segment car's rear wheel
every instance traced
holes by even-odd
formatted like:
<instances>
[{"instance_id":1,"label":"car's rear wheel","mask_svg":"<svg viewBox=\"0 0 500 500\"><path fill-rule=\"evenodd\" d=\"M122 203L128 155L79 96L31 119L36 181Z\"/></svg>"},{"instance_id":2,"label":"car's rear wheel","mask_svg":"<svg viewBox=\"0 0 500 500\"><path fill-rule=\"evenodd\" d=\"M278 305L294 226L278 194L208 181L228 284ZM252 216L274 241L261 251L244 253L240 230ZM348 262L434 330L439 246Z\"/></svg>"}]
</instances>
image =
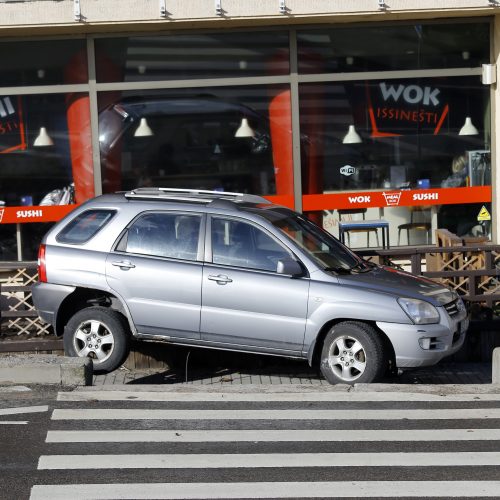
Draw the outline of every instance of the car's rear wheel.
<instances>
[{"instance_id":1,"label":"car's rear wheel","mask_svg":"<svg viewBox=\"0 0 500 500\"><path fill-rule=\"evenodd\" d=\"M93 361L95 372L109 372L119 367L129 352L129 336L127 327L122 315L111 309L100 307L90 307L81 310L71 317L64 330L64 347L66 355L76 357L90 357Z\"/></svg>"},{"instance_id":2,"label":"car's rear wheel","mask_svg":"<svg viewBox=\"0 0 500 500\"><path fill-rule=\"evenodd\" d=\"M340 384L369 383L377 381L382 377L386 369L385 362L386 357L382 340L378 332L370 325L362 322L344 321L333 326L325 338L322 350L320 368L322 373L331 384Z\"/></svg>"}]
</instances>

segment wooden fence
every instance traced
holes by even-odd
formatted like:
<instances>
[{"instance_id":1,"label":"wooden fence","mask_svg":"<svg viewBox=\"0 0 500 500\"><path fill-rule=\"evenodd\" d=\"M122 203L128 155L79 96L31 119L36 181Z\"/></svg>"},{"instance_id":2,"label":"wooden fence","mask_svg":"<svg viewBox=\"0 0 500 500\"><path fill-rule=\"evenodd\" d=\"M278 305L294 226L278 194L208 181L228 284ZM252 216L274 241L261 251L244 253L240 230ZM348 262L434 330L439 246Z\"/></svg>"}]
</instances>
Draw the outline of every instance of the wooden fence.
<instances>
[{"instance_id":1,"label":"wooden fence","mask_svg":"<svg viewBox=\"0 0 500 500\"><path fill-rule=\"evenodd\" d=\"M441 247L432 246L422 247L409 247L384 250L369 249L358 252L362 256L390 266L403 267L415 274L439 281L457 291L469 304L487 312L486 316L478 319L489 320L500 315L500 245L478 244L477 245ZM50 327L39 319L32 301L31 287L37 280L37 262L0 262L0 273L1 325L0 334L0 353L9 350L7 344L25 352L29 350L48 352L62 348L61 341L47 336L51 331Z\"/></svg>"}]
</instances>

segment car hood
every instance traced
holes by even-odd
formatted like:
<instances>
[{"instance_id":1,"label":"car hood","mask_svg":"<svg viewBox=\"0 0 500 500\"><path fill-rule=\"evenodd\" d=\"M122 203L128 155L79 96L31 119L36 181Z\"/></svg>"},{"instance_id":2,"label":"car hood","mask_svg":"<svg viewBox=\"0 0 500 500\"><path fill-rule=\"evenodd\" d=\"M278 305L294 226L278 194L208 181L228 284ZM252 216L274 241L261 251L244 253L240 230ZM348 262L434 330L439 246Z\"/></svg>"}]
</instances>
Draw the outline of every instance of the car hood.
<instances>
[{"instance_id":1,"label":"car hood","mask_svg":"<svg viewBox=\"0 0 500 500\"><path fill-rule=\"evenodd\" d=\"M457 297L456 293L441 285L424 277L412 275L412 274L389 267L375 267L366 272L354 273L347 275L338 275L339 283L354 287L358 287L372 290L378 293L382 293L394 295L400 297L414 298L428 301L436 306L441 306L452 301Z\"/></svg>"}]
</instances>

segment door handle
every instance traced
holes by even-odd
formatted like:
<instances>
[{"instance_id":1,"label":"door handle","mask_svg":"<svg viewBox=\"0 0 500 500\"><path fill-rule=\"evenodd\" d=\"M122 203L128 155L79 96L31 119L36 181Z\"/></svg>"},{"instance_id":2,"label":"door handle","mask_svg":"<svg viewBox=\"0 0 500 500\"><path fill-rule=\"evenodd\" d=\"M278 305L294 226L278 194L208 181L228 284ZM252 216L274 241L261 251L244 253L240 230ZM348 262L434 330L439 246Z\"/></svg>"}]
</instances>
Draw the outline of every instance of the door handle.
<instances>
[{"instance_id":1,"label":"door handle","mask_svg":"<svg viewBox=\"0 0 500 500\"><path fill-rule=\"evenodd\" d=\"M218 276L213 275L209 275L208 278L210 280L215 281L219 284L226 285L224 284L229 283L233 281L233 280L228 277L229 276L221 275L216 275Z\"/></svg>"},{"instance_id":2,"label":"door handle","mask_svg":"<svg viewBox=\"0 0 500 500\"><path fill-rule=\"evenodd\" d=\"M120 269L125 270L126 270L137 267L134 264L129 261L115 261L111 263L113 266L120 267Z\"/></svg>"}]
</instances>

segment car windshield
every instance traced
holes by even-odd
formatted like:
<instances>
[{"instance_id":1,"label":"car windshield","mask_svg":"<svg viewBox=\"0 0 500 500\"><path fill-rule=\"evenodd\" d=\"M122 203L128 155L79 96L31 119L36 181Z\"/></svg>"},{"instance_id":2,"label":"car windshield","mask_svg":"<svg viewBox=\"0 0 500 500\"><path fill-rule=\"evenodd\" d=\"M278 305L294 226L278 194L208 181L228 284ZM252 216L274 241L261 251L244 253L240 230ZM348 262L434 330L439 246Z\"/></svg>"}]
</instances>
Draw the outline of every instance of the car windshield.
<instances>
[{"instance_id":1,"label":"car windshield","mask_svg":"<svg viewBox=\"0 0 500 500\"><path fill-rule=\"evenodd\" d=\"M355 269L361 272L371 268L368 263L364 261L341 243L329 233L302 215L292 211L279 209L277 210L260 210L259 215L263 216L284 234L300 247L305 252L320 266L324 269L337 272L349 272Z\"/></svg>"}]
</instances>

